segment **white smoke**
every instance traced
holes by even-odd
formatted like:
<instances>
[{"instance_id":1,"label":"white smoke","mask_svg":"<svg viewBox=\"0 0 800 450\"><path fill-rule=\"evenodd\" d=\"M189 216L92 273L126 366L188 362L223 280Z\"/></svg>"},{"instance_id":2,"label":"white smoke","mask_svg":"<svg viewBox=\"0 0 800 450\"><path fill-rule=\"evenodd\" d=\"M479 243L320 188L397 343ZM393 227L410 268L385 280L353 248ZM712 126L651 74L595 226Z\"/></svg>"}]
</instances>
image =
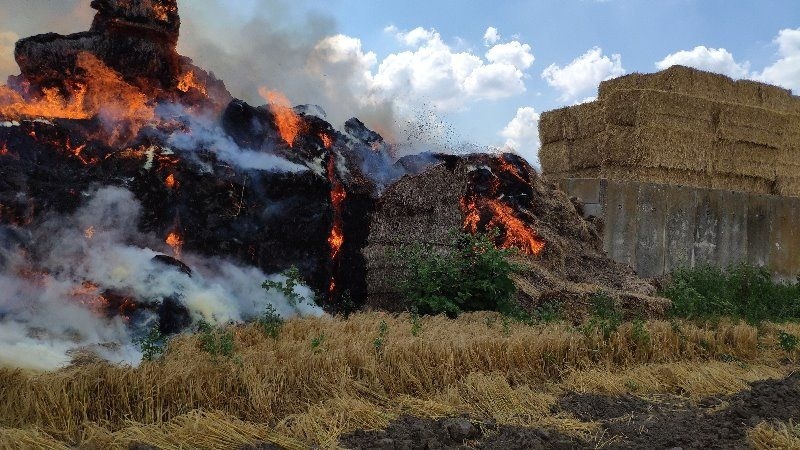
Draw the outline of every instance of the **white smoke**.
<instances>
[{"instance_id":1,"label":"white smoke","mask_svg":"<svg viewBox=\"0 0 800 450\"><path fill-rule=\"evenodd\" d=\"M92 194L85 205L69 216L53 216L34 229L29 239L24 235L12 240L9 236L23 232L0 233L0 365L40 370L56 369L69 363L75 350L88 350L109 361L136 364L142 357L132 340L137 324L121 315L108 317L96 308L94 292L119 292L143 302L157 304L167 297L177 298L188 310L193 321L203 320L214 325L250 320L262 313L271 304L282 317L324 314L320 308L306 302L293 305L281 294L262 290L261 285L265 279L282 280L280 275L267 275L255 267L242 267L228 261L188 254L181 257L193 270L191 275L153 260L154 256L172 251L154 237L136 231L141 206L130 191L115 187L104 187ZM139 325L143 327L149 313L154 319L155 313L137 311ZM296 293L305 298L312 298L312 292L307 287L298 287Z\"/></svg>"},{"instance_id":2,"label":"white smoke","mask_svg":"<svg viewBox=\"0 0 800 450\"><path fill-rule=\"evenodd\" d=\"M308 167L294 163L281 156L267 152L270 149L255 149L241 148L223 129L215 117L199 114L184 110L179 104L161 105L158 112L163 120L178 117L187 124L185 130L176 131L165 137L167 144L173 147L190 153L200 149L208 149L213 151L219 158L245 170L260 170L274 172L301 172L309 170Z\"/></svg>"}]
</instances>

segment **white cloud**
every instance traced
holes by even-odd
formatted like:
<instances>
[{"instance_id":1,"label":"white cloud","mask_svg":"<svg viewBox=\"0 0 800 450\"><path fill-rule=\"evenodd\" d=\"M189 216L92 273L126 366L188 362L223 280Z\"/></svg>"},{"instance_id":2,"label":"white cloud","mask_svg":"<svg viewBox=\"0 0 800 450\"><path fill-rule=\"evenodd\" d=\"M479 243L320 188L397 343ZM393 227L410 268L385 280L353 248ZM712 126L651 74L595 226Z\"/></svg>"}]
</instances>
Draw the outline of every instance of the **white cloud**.
<instances>
[{"instance_id":1,"label":"white cloud","mask_svg":"<svg viewBox=\"0 0 800 450\"><path fill-rule=\"evenodd\" d=\"M497 28L493 27L488 27L484 35L484 42L488 45L492 45L497 43L501 38Z\"/></svg>"},{"instance_id":2,"label":"white cloud","mask_svg":"<svg viewBox=\"0 0 800 450\"><path fill-rule=\"evenodd\" d=\"M774 84L793 90L795 94L800 94L800 28L796 29L782 29L774 41L778 45L780 59L772 65L767 67L759 74L754 75L755 79Z\"/></svg>"},{"instance_id":3,"label":"white cloud","mask_svg":"<svg viewBox=\"0 0 800 450\"><path fill-rule=\"evenodd\" d=\"M521 44L519 41L512 41L507 43L494 45L485 55L488 61L494 63L502 63L509 64L519 69L529 69L535 60L530 44Z\"/></svg>"},{"instance_id":4,"label":"white cloud","mask_svg":"<svg viewBox=\"0 0 800 450\"><path fill-rule=\"evenodd\" d=\"M736 62L732 54L723 48L714 49L703 46L697 46L692 50L684 50L673 53L656 63L656 67L660 70L665 69L674 65L682 65L712 72L723 74L735 79L746 78L749 73L750 63L745 61L741 63Z\"/></svg>"},{"instance_id":5,"label":"white cloud","mask_svg":"<svg viewBox=\"0 0 800 450\"><path fill-rule=\"evenodd\" d=\"M620 54L614 54L610 57L603 55L602 48L594 47L562 68L556 64L552 64L543 71L541 76L548 84L561 92L560 101L568 101L576 99L597 88L600 82L625 74L625 70L622 66Z\"/></svg>"},{"instance_id":6,"label":"white cloud","mask_svg":"<svg viewBox=\"0 0 800 450\"><path fill-rule=\"evenodd\" d=\"M514 150L527 159L533 164L539 167L538 156L539 143L538 124L540 116L533 107L521 107L517 111L515 116L499 134L506 139L505 146L507 150Z\"/></svg>"},{"instance_id":7,"label":"white cloud","mask_svg":"<svg viewBox=\"0 0 800 450\"><path fill-rule=\"evenodd\" d=\"M365 102L380 102L389 100L401 107L427 103L443 111L458 110L477 100L506 98L526 91L524 71L532 65L535 59L530 45L515 41L496 45L489 49L484 58L470 51L456 51L443 41L441 35L434 29L418 28L408 31L400 31L388 28L399 41L410 48L404 51L392 53L379 62L374 53L364 51L360 40L342 35L326 38L319 42L310 60L314 65L313 70L334 80L343 78L329 75L335 72L337 66L356 73L348 77L348 86L354 95ZM332 90L343 86L331 86Z\"/></svg>"}]
</instances>

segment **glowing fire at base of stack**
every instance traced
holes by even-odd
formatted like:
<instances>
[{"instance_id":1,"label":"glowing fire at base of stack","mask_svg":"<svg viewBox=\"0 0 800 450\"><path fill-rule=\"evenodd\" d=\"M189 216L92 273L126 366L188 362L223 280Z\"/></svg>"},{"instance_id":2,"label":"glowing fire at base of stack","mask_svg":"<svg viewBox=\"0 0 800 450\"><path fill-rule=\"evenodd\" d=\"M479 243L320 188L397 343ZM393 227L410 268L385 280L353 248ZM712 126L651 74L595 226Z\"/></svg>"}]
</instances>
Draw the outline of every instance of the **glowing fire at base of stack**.
<instances>
[{"instance_id":1,"label":"glowing fire at base of stack","mask_svg":"<svg viewBox=\"0 0 800 450\"><path fill-rule=\"evenodd\" d=\"M498 200L488 199L482 199L471 201L461 199L461 208L465 215L464 230L473 234L479 232L482 219L481 211L487 211L491 216L484 226L485 230L498 229L504 232L501 236L502 240L499 245L502 248L517 248L525 254L530 255L538 255L543 251L545 243L538 234L520 219L516 217L512 208Z\"/></svg>"}]
</instances>

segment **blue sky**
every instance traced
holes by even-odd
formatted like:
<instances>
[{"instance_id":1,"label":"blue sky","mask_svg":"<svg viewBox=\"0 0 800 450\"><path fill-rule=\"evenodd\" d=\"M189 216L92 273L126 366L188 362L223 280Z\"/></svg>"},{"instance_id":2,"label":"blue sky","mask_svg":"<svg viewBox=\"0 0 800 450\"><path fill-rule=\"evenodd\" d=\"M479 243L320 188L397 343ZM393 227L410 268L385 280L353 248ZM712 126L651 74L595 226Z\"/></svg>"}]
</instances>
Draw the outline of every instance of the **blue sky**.
<instances>
[{"instance_id":1,"label":"blue sky","mask_svg":"<svg viewBox=\"0 0 800 450\"><path fill-rule=\"evenodd\" d=\"M538 113L592 98L600 80L630 72L652 72L676 62L725 73L736 78L751 78L769 81L800 92L800 1L796 0L526 0L496 1L472 0L359 0L179 0L183 21L181 50L225 80L233 94L257 102L256 85L284 90L295 103L318 103L328 110L335 125L353 114L389 134L389 121L401 122L434 112L447 126L433 126L431 140L451 145L460 140L496 147L512 146L534 163L538 146L536 123ZM7 75L11 37L47 31L70 32L85 29L92 15L85 13L87 0L64 0L58 4L70 14L59 13L48 0L0 0L0 76ZM497 30L496 36L486 31L491 27Z\"/></svg>"}]
</instances>

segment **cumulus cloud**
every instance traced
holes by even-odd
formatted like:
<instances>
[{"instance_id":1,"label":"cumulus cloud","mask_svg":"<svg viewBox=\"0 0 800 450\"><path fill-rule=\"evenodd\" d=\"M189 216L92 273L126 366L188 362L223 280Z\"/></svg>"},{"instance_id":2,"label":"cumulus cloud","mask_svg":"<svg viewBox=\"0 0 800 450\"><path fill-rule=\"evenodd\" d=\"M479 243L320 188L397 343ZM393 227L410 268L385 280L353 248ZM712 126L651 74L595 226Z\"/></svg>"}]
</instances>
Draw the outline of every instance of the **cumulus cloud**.
<instances>
[{"instance_id":1,"label":"cumulus cloud","mask_svg":"<svg viewBox=\"0 0 800 450\"><path fill-rule=\"evenodd\" d=\"M11 74L17 71L17 66L13 56L15 42L20 38L16 33L9 31L0 31L0 84L5 80L6 76Z\"/></svg>"},{"instance_id":2,"label":"cumulus cloud","mask_svg":"<svg viewBox=\"0 0 800 450\"><path fill-rule=\"evenodd\" d=\"M598 47L594 47L565 66L561 67L555 64L551 64L542 72L541 77L551 86L561 92L560 101L568 101L576 99L597 88L600 82L625 74L620 55L616 54L609 56L604 55L602 49Z\"/></svg>"},{"instance_id":3,"label":"cumulus cloud","mask_svg":"<svg viewBox=\"0 0 800 450\"><path fill-rule=\"evenodd\" d=\"M538 167L538 155L539 143L538 124L540 116L533 107L521 107L517 111L515 116L505 127L499 134L506 139L505 146L506 150L514 150Z\"/></svg>"},{"instance_id":4,"label":"cumulus cloud","mask_svg":"<svg viewBox=\"0 0 800 450\"><path fill-rule=\"evenodd\" d=\"M750 67L749 62L737 62L732 54L724 48L708 48L704 46L697 46L692 50L682 50L671 54L655 64L659 71L675 65L682 65L712 72L723 74L735 79L745 78L749 75Z\"/></svg>"},{"instance_id":5,"label":"cumulus cloud","mask_svg":"<svg viewBox=\"0 0 800 450\"><path fill-rule=\"evenodd\" d=\"M778 54L780 58L777 62L767 67L760 73L755 75L756 79L781 86L793 90L795 94L800 94L800 28L795 29L785 29L781 30L773 42L778 45Z\"/></svg>"},{"instance_id":6,"label":"cumulus cloud","mask_svg":"<svg viewBox=\"0 0 800 450\"><path fill-rule=\"evenodd\" d=\"M318 43L310 59L313 71L317 73L337 72L337 68L349 70L352 75L344 86L350 89L352 95L366 103L377 103L383 101L394 101L402 108L427 103L441 111L458 110L477 100L505 98L525 92L524 71L532 65L535 59L530 45L515 41L496 45L489 49L484 58L469 51L456 51L446 43L435 29L418 28L408 31L399 31L393 28L388 28L408 50L389 54L382 61L378 61L374 53L363 50L360 39L342 35L325 38ZM343 84L339 83L329 88L341 90Z\"/></svg>"},{"instance_id":7,"label":"cumulus cloud","mask_svg":"<svg viewBox=\"0 0 800 450\"><path fill-rule=\"evenodd\" d=\"M501 39L498 29L494 27L488 27L484 34L484 41L487 46L495 44Z\"/></svg>"}]
</instances>

